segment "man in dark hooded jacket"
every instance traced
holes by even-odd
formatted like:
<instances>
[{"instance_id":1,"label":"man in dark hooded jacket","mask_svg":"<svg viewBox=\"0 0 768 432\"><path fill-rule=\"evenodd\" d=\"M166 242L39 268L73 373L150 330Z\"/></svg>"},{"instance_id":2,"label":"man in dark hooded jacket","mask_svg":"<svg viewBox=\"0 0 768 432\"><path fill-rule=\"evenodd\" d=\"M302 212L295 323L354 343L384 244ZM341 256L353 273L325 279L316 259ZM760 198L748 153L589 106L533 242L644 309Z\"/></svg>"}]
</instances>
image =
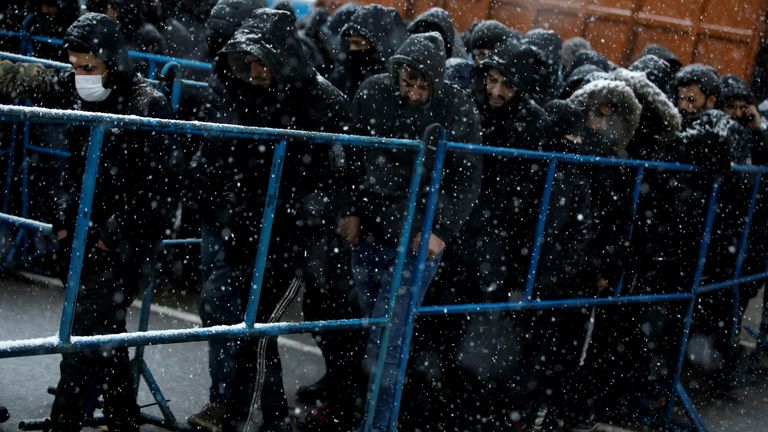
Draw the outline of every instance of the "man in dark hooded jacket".
<instances>
[{"instance_id":1,"label":"man in dark hooded jacket","mask_svg":"<svg viewBox=\"0 0 768 432\"><path fill-rule=\"evenodd\" d=\"M88 234L72 331L74 335L84 336L125 332L127 309L136 294L141 280L151 274L161 237L175 208L180 161L169 140L161 135L144 131L113 128L105 132L99 164L99 172ZM27 79L33 78L32 85L20 83L15 87L33 97L55 92L60 101L67 101L68 107L89 111L148 117L170 117L169 102L136 72L127 55L128 44L115 21L105 15L89 13L81 16L67 31L63 42L74 70L58 72L40 68L37 74L26 74ZM51 428L57 431L78 431L83 427L98 394L102 393L108 428L115 431L138 431L140 421L127 347L103 350L97 349L62 354L61 375L51 413ZM82 127L72 127L67 136L72 156L63 180L59 201L61 208L52 226L66 254L73 235L78 213L80 184L84 175L85 155L89 145L90 129Z\"/></svg>"},{"instance_id":2,"label":"man in dark hooded jacket","mask_svg":"<svg viewBox=\"0 0 768 432\"><path fill-rule=\"evenodd\" d=\"M428 126L437 123L445 127L450 141L475 143L479 141L479 119L473 103L464 92L444 82L445 48L440 34L430 33L411 35L391 59L389 73L372 76L360 86L353 104L354 132L364 135L412 139L419 138ZM397 245L407 201L413 153L393 149L368 151L362 156L363 182L357 195L354 216L345 218L342 229L350 242L358 244L353 253L353 267L364 313L381 317L388 301L393 266L397 255ZM429 239L427 263L422 280L417 282L417 302L421 302L424 292L434 276L443 250L459 230L478 196L482 171L480 159L476 156L450 153L446 158L437 216ZM397 379L399 359L402 352L409 293L409 289L399 291L394 312L395 321L389 337L383 379L373 423L376 429L389 429L396 419L389 419ZM408 238L415 239L407 254L405 273L415 274L419 234L423 204L426 197L425 188L430 176L425 175L422 180L413 231ZM369 361L373 361L382 337L382 328L372 329L369 344ZM414 287L413 277L404 277L402 287ZM425 163L425 172L431 172L430 163Z\"/></svg>"},{"instance_id":3,"label":"man in dark hooded jacket","mask_svg":"<svg viewBox=\"0 0 768 432\"><path fill-rule=\"evenodd\" d=\"M259 8L218 54L211 83L212 93L209 120L251 126L331 132L339 132L348 117L347 104L342 94L319 75L304 56L294 23L287 12ZM249 295L250 287L273 152L271 145L245 140L210 140L202 144L192 166L197 183L202 222L203 283L201 295L200 314L205 326L241 323ZM279 319L303 280L312 285L320 278L335 279L321 263L319 274L313 271L313 260L323 260L332 248L313 254L312 249L335 230L334 215L340 192L332 189L345 183L339 176L346 160L342 147L306 146L293 142L286 156L274 225L256 322L270 322ZM200 412L187 420L194 427L214 432L246 420L250 423L259 403L265 419L260 431L288 430L288 412L276 337L268 337L263 345L257 340L212 340L209 344L209 369L211 376L210 403ZM257 379L260 372L265 374L262 382ZM267 370L258 370L261 361Z\"/></svg>"},{"instance_id":4,"label":"man in dark hooded jacket","mask_svg":"<svg viewBox=\"0 0 768 432\"><path fill-rule=\"evenodd\" d=\"M449 13L444 9L437 7L432 7L415 18L409 24L407 29L409 34L414 34L430 32L435 32L439 33L443 40L445 45L446 59L453 58L464 58L467 54L463 42Z\"/></svg>"},{"instance_id":5,"label":"man in dark hooded jacket","mask_svg":"<svg viewBox=\"0 0 768 432\"><path fill-rule=\"evenodd\" d=\"M62 38L68 28L80 15L80 3L76 0L38 0L35 2L37 6L36 15L29 31L31 35L42 36L54 38ZM43 42L34 42L34 55L37 57L61 61L66 61L65 52L58 46Z\"/></svg>"},{"instance_id":6,"label":"man in dark hooded jacket","mask_svg":"<svg viewBox=\"0 0 768 432\"><path fill-rule=\"evenodd\" d=\"M558 97L564 88L563 75L561 60L562 41L555 31L544 29L534 29L527 33L521 42L529 45L540 50L543 54L545 61L545 67L535 72L539 77L538 82L536 87L530 89L531 98L538 104L542 106Z\"/></svg>"},{"instance_id":7,"label":"man in dark hooded jacket","mask_svg":"<svg viewBox=\"0 0 768 432\"><path fill-rule=\"evenodd\" d=\"M469 91L471 87L471 78L474 68L482 61L507 38L512 38L518 41L521 36L501 23L495 20L484 20L476 23L469 29L465 33L465 37L468 42L467 49L471 55L471 60L464 58L449 58L446 62L446 80L464 89Z\"/></svg>"},{"instance_id":8,"label":"man in dark hooded jacket","mask_svg":"<svg viewBox=\"0 0 768 432\"><path fill-rule=\"evenodd\" d=\"M329 78L330 82L343 92L349 99L353 98L360 84L369 77L385 72L387 62L404 40L406 35L405 23L396 9L383 7L378 5L368 5L357 10L340 34L341 50L343 57L340 65Z\"/></svg>"}]
</instances>

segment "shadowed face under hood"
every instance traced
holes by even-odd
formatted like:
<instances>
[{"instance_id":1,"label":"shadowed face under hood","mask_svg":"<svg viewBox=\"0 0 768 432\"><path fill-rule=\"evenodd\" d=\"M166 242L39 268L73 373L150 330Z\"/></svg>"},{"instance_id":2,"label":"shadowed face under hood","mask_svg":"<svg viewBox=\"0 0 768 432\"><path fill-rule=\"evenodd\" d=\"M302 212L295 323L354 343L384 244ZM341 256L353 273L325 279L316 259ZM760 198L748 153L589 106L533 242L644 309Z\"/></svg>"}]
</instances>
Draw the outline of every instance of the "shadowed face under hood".
<instances>
[{"instance_id":1,"label":"shadowed face under hood","mask_svg":"<svg viewBox=\"0 0 768 432\"><path fill-rule=\"evenodd\" d=\"M95 13L86 13L79 18L68 28L64 40L64 48L77 52L94 54L106 64L108 73L106 83L107 87L115 87L130 86L133 80L135 67L128 57L128 45L127 41L119 29L119 24L106 15Z\"/></svg>"},{"instance_id":2,"label":"shadowed face under hood","mask_svg":"<svg viewBox=\"0 0 768 432\"><path fill-rule=\"evenodd\" d=\"M391 57L406 37L406 25L396 9L374 5L369 5L357 10L342 30L340 43L344 53L348 50L348 43L345 38L357 34L364 36L371 42L374 56L383 64Z\"/></svg>"},{"instance_id":3,"label":"shadowed face under hood","mask_svg":"<svg viewBox=\"0 0 768 432\"><path fill-rule=\"evenodd\" d=\"M430 82L433 96L442 90L445 71L445 64L446 58L444 45L441 36L435 32L426 33L411 35L390 59L390 72L394 85L398 87L398 71L402 65L406 65L418 71Z\"/></svg>"},{"instance_id":4,"label":"shadowed face under hood","mask_svg":"<svg viewBox=\"0 0 768 432\"><path fill-rule=\"evenodd\" d=\"M475 69L473 80L473 87L476 100L486 101L485 90L485 76L488 70L497 69L510 85L515 88L518 93L524 95L529 94L539 84L546 65L543 55L539 50L531 46L521 44L512 38L506 40L497 48Z\"/></svg>"},{"instance_id":5,"label":"shadowed face under hood","mask_svg":"<svg viewBox=\"0 0 768 432\"><path fill-rule=\"evenodd\" d=\"M317 73L307 59L290 13L265 8L257 10L251 19L247 20L218 54L216 62L216 73L223 77L227 76L230 67L228 56L248 54L262 60L272 73L273 83L283 88L297 85L309 79L314 79Z\"/></svg>"}]
</instances>

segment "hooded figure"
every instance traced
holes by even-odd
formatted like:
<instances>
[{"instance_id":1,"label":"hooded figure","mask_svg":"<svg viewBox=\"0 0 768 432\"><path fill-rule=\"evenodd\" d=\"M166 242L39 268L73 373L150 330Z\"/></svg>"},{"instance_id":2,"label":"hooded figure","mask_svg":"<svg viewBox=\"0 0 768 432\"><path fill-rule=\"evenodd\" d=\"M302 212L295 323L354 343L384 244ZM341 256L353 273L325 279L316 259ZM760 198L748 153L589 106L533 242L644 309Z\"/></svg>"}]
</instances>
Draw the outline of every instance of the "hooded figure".
<instances>
[{"instance_id":1,"label":"hooded figure","mask_svg":"<svg viewBox=\"0 0 768 432\"><path fill-rule=\"evenodd\" d=\"M360 7L358 4L351 2L342 5L331 14L320 30L318 47L324 59L324 66L320 71L323 76L328 77L341 63L341 44L340 33L344 27L355 13Z\"/></svg>"},{"instance_id":2,"label":"hooded figure","mask_svg":"<svg viewBox=\"0 0 768 432\"><path fill-rule=\"evenodd\" d=\"M523 38L522 43L530 45L540 50L543 54L546 63L544 68L537 73L540 75L540 81L535 88L531 88L530 92L532 99L542 106L559 96L564 86L562 73L561 58L562 40L553 30L537 29L532 30Z\"/></svg>"},{"instance_id":3,"label":"hooded figure","mask_svg":"<svg viewBox=\"0 0 768 432\"><path fill-rule=\"evenodd\" d=\"M483 60L498 46L507 38L512 38L519 41L522 36L495 20L484 20L476 23L472 28L467 30L468 34L466 38L469 44L467 48L470 52L472 60L455 57L447 59L446 64L446 80L466 90L470 91L473 69Z\"/></svg>"},{"instance_id":4,"label":"hooded figure","mask_svg":"<svg viewBox=\"0 0 768 432\"><path fill-rule=\"evenodd\" d=\"M474 143L479 142L480 126L477 112L467 94L444 81L445 50L442 38L437 32L412 34L390 59L390 73L372 76L360 86L353 104L354 132L362 135L382 137L417 139L436 123L443 126L450 141ZM355 237L361 240L353 252L353 268L357 276L356 287L364 314L379 316L389 300L387 286L397 254L397 245L407 201L414 152L395 149L370 149L362 156L363 182L356 198L359 229ZM403 279L404 286L419 286L416 302L420 304L427 287L436 273L445 244L449 244L470 212L479 192L482 173L480 157L450 152L446 157L437 213L429 240L429 249L423 278L419 281L412 280L417 263L414 254L408 253L405 272L411 276ZM384 377L373 421L374 428L388 430L395 422L389 415L394 392L405 322L398 319L390 333L389 348L384 367ZM428 176L424 176L419 191L418 204L410 238L418 242L418 233L423 224L422 216ZM410 292L402 291L397 294L395 316L405 316ZM372 355L382 337L380 329L371 331L368 353ZM428 157L423 169L430 172L433 159Z\"/></svg>"},{"instance_id":5,"label":"hooded figure","mask_svg":"<svg viewBox=\"0 0 768 432\"><path fill-rule=\"evenodd\" d=\"M402 43L406 35L405 23L396 9L383 7L378 5L369 5L359 9L341 31L340 38L341 50L343 54L340 67L336 69L328 80L342 91L347 97L353 98L360 84L369 77L386 71L386 65L388 60ZM371 45L364 49L351 49L349 38L361 36Z\"/></svg>"},{"instance_id":6,"label":"hooded figure","mask_svg":"<svg viewBox=\"0 0 768 432\"><path fill-rule=\"evenodd\" d=\"M625 83L617 81L598 80L589 83L573 94L568 100L570 102L582 111L587 121L587 143L597 154L606 155L626 155L626 147L632 138L639 124L642 107L632 91Z\"/></svg>"},{"instance_id":7,"label":"hooded figure","mask_svg":"<svg viewBox=\"0 0 768 432\"><path fill-rule=\"evenodd\" d=\"M156 54L165 54L165 41L156 27L144 19L141 3L133 0L87 0L86 4L87 10L109 15L119 22L121 30L129 42L130 49L145 52ZM140 66L142 70L146 70L147 65L141 64Z\"/></svg>"},{"instance_id":8,"label":"hooded figure","mask_svg":"<svg viewBox=\"0 0 768 432\"><path fill-rule=\"evenodd\" d=\"M655 44L648 44L643 50L640 56L641 57L648 55L653 55L663 60L669 64L672 69L672 73L675 74L681 69L682 63L674 53L667 48L661 45Z\"/></svg>"},{"instance_id":9,"label":"hooded figure","mask_svg":"<svg viewBox=\"0 0 768 432\"><path fill-rule=\"evenodd\" d=\"M250 126L338 133L348 118L348 104L341 93L320 76L305 57L293 20L288 13L265 8L257 11L234 35L218 54L211 83L209 121ZM265 205L273 152L271 143L248 140L211 139L203 143L193 161L193 190L197 190L202 222L203 284L200 301L200 315L205 326L241 323L249 292L263 209ZM291 143L285 157L282 182L275 218L280 221L273 229L264 284L256 320L266 323L270 316L280 317L301 282L314 283L313 274L308 268L308 261L322 258L310 253L313 239L334 231L342 198L350 194L342 189L350 180L343 178L346 158L342 147ZM284 391L276 338L271 337L261 349L259 340L209 341L211 377L210 403L200 412L190 417L187 423L202 428L224 427L245 420L255 408L252 403L259 403L265 420L261 430L287 430L287 402ZM264 381L257 380L259 372L264 374ZM257 367L263 360L266 370ZM263 389L263 393L254 394L255 389Z\"/></svg>"},{"instance_id":10,"label":"hooded figure","mask_svg":"<svg viewBox=\"0 0 768 432\"><path fill-rule=\"evenodd\" d=\"M584 37L575 37L564 40L561 51L561 61L563 70L569 70L572 63L575 57L579 52L586 51L593 51L591 44Z\"/></svg>"},{"instance_id":11,"label":"hooded figure","mask_svg":"<svg viewBox=\"0 0 768 432\"><path fill-rule=\"evenodd\" d=\"M675 73L669 63L652 54L648 54L639 58L627 68L631 71L644 73L648 79L650 81L666 94L670 101L676 101L676 96L671 94L671 86L674 80Z\"/></svg>"},{"instance_id":12,"label":"hooded figure","mask_svg":"<svg viewBox=\"0 0 768 432\"><path fill-rule=\"evenodd\" d=\"M671 144L675 136L680 130L682 120L677 110L662 91L641 73L619 68L609 74L607 78L623 82L631 88L642 108L639 124L627 146L627 152L631 157L651 160L656 159L666 152L666 147Z\"/></svg>"},{"instance_id":13,"label":"hooded figure","mask_svg":"<svg viewBox=\"0 0 768 432\"><path fill-rule=\"evenodd\" d=\"M266 0L220 0L211 11L206 23L206 26L209 32L208 41L209 52L213 54L218 53L240 27L245 20L255 11L261 8L266 8L267 4Z\"/></svg>"},{"instance_id":14,"label":"hooded figure","mask_svg":"<svg viewBox=\"0 0 768 432\"><path fill-rule=\"evenodd\" d=\"M41 36L55 38L63 38L66 30L80 15L80 3L76 0L35 0L34 3L36 7L35 13L36 17L32 22L29 33L34 36ZM61 48L51 44L42 42L34 42L34 54L36 57L62 61L66 61L66 56ZM6 21L6 16L2 19Z\"/></svg>"},{"instance_id":15,"label":"hooded figure","mask_svg":"<svg viewBox=\"0 0 768 432\"><path fill-rule=\"evenodd\" d=\"M442 38L445 45L445 49L446 59L454 57L464 58L467 54L466 49L451 17L444 9L437 7L433 7L419 15L409 24L407 30L410 35L429 32L438 32Z\"/></svg>"},{"instance_id":16,"label":"hooded figure","mask_svg":"<svg viewBox=\"0 0 768 432\"><path fill-rule=\"evenodd\" d=\"M161 239L176 210L181 161L169 138L149 131L108 128L104 136L80 282L80 288L72 331L77 336L126 332L126 312L142 281L151 276ZM70 107L86 111L167 119L171 114L169 102L136 72L127 56L128 44L115 21L104 15L88 12L70 26L64 38L64 47L68 50L74 70L65 71L48 89L58 92L58 99L70 101ZM61 375L51 413L52 428L56 430L80 430L95 402L95 395L100 391L104 400L104 411L109 430L138 431L140 422L127 347L62 354ZM62 181L59 213L54 217L53 230L59 238L62 256L69 256L78 213L80 192L91 130L85 127L71 127L67 139L71 156Z\"/></svg>"},{"instance_id":17,"label":"hooded figure","mask_svg":"<svg viewBox=\"0 0 768 432\"><path fill-rule=\"evenodd\" d=\"M574 57L569 68L565 73L565 79L567 80L573 73L578 68L585 65L592 65L604 72L608 72L615 68L603 55L591 50L585 50L577 53Z\"/></svg>"}]
</instances>

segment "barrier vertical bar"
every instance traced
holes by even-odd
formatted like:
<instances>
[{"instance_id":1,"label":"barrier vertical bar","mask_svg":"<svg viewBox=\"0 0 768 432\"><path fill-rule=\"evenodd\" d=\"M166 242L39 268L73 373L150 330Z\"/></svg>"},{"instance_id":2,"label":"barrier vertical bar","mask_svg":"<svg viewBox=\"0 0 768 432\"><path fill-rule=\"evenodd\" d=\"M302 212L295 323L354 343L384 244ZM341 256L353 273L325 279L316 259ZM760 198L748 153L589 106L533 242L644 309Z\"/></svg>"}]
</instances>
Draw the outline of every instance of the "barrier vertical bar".
<instances>
[{"instance_id":1,"label":"barrier vertical bar","mask_svg":"<svg viewBox=\"0 0 768 432\"><path fill-rule=\"evenodd\" d=\"M13 173L15 169L16 149L16 141L18 133L18 122L14 122L11 128L10 139L10 145L8 151L8 155L6 168L5 185L6 188L4 192L2 207L2 212L7 213L10 205L11 195L12 195L11 188L13 177Z\"/></svg>"},{"instance_id":2,"label":"barrier vertical bar","mask_svg":"<svg viewBox=\"0 0 768 432\"><path fill-rule=\"evenodd\" d=\"M92 128L89 147L88 145L84 176L79 201L79 209L72 246L72 254L70 261L64 298L63 310L58 335L60 342L70 343L75 304L77 299L83 262L86 251L86 242L98 172L100 155L105 131L105 125L97 125Z\"/></svg>"},{"instance_id":3,"label":"barrier vertical bar","mask_svg":"<svg viewBox=\"0 0 768 432\"><path fill-rule=\"evenodd\" d=\"M739 241L739 248L733 278L737 279L741 277L748 247L749 241L749 237L762 179L762 173L757 173L755 176L754 184L743 228L741 237ZM735 341L739 333L739 318L741 314L739 285L735 285L731 287L732 293L732 309L733 313L730 334L730 341Z\"/></svg>"},{"instance_id":4,"label":"barrier vertical bar","mask_svg":"<svg viewBox=\"0 0 768 432\"><path fill-rule=\"evenodd\" d=\"M393 273L392 282L390 288L390 293L385 316L386 324L383 331L378 353L375 371L370 384L365 420L363 427L363 432L371 431L375 413L375 409L381 384L386 355L389 346L388 339L391 332L392 316L397 291L400 286L413 222L421 178L421 171L424 164L426 148L426 144L422 143L415 157L411 177L411 182L409 186L408 205L398 243L398 253Z\"/></svg>"},{"instance_id":5,"label":"barrier vertical bar","mask_svg":"<svg viewBox=\"0 0 768 432\"><path fill-rule=\"evenodd\" d=\"M636 217L644 174L644 167L639 167L636 173L634 186L630 225L628 229L626 241L631 242L634 232ZM616 296L620 296L623 288L625 276L625 272L622 273L615 289Z\"/></svg>"},{"instance_id":6,"label":"barrier vertical bar","mask_svg":"<svg viewBox=\"0 0 768 432\"><path fill-rule=\"evenodd\" d=\"M414 324L422 293L421 281L425 271L429 242L437 207L443 168L447 150L447 132L441 128L439 140L437 144L435 157L424 215L417 258L417 270L414 276L409 298L409 305L406 317L406 325L402 343L403 350L401 355L390 419L389 429L393 428L399 415L400 405L409 356Z\"/></svg>"},{"instance_id":7,"label":"barrier vertical bar","mask_svg":"<svg viewBox=\"0 0 768 432\"><path fill-rule=\"evenodd\" d=\"M551 160L549 164L543 193L539 211L538 218L528 270L525 287L525 301L530 301L532 300L540 252L547 220L549 204L553 186L557 160Z\"/></svg>"},{"instance_id":8,"label":"barrier vertical bar","mask_svg":"<svg viewBox=\"0 0 768 432\"><path fill-rule=\"evenodd\" d=\"M271 238L271 234L274 218L282 172L285 156L287 139L282 139L275 147L270 174L270 179L263 212L261 230L259 236L257 255L254 265L254 270L252 278L249 300L244 321L247 327L252 327L255 323L263 280L265 267L268 256L268 250Z\"/></svg>"},{"instance_id":9,"label":"barrier vertical bar","mask_svg":"<svg viewBox=\"0 0 768 432\"><path fill-rule=\"evenodd\" d=\"M695 307L697 297L696 294L701 281L712 231L716 214L717 202L717 197L722 181L722 177L716 177L713 181L709 198L706 216L700 247L697 265L692 285L692 293L694 294L689 303L684 321L682 338L673 381L673 385L677 392L682 402L689 400L687 394L681 383L681 378ZM687 413L694 424L699 431L705 431L706 429L700 415L691 403L690 406L686 406ZM674 399L670 399L667 408L667 418L672 418L674 407Z\"/></svg>"}]
</instances>

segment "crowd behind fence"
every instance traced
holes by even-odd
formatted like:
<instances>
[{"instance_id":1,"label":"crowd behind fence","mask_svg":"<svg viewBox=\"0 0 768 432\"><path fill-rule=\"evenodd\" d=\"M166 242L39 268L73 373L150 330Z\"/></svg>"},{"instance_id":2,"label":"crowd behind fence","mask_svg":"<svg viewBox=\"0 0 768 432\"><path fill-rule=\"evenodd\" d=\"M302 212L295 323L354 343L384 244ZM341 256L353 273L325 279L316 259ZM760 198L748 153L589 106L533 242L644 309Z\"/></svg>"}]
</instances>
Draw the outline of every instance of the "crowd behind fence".
<instances>
[{"instance_id":1,"label":"crowd behind fence","mask_svg":"<svg viewBox=\"0 0 768 432\"><path fill-rule=\"evenodd\" d=\"M35 147L29 143L29 131L32 124L85 125L92 129L73 250L58 335L43 339L7 341L0 344L0 359L74 351L97 347L143 346L224 338L253 337L320 331L345 330L390 326L393 318L389 312L385 316L331 321L259 324L255 318L268 251L277 195L281 182L281 171L286 148L295 142L309 142L315 145L339 144L353 146L408 149L414 153L407 217L402 222L396 275L400 276L416 209L416 196L427 148L423 142L265 129L230 125L150 119L25 107L0 106L0 119L22 133L24 158L27 151L46 151L58 157L69 157L66 152ZM148 309L152 296L151 286L146 294L139 332L124 334L81 337L73 336L71 330L92 200L96 184L96 172L103 132L107 128L145 129L168 134L247 138L267 142L275 148L261 231L247 311L241 324L211 328L194 328L178 330L148 330ZM533 310L683 301L687 304L674 374L670 385L697 431L707 428L682 383L682 374L697 296L717 290L730 290L734 306L734 324L739 322L739 285L768 278L768 262L763 273L743 274L755 209L764 197L763 175L768 168L752 166L734 166L731 173L752 177L752 188L740 237L734 274L730 280L702 284L710 240L717 215L718 196L723 178L715 177L710 186L704 225L698 242L700 247L694 276L689 291L669 294L624 295L620 283L612 297L539 300L534 294L540 250L547 221L547 212L557 166L564 164L610 166L631 168L635 173L632 207L633 215L637 208L644 175L650 171L703 173L703 169L691 165L497 148L449 142L443 137L438 143L424 223L418 261L423 269L427 246L426 237L431 229L442 172L440 163L447 152L464 152L543 161L547 162L547 174L542 195L522 300L511 302L474 304L419 306L413 299L418 296L414 287L406 319L409 324L404 346L410 346L415 319L419 316L438 316L479 314L497 311ZM8 163L0 222L24 232L50 235L51 224L27 218L25 204L21 216L8 214L8 201L15 191L8 188L15 169L11 161L15 160L13 144L2 143L0 154ZM136 52L131 52L133 57L149 60L149 77L154 78L158 64L163 64L158 85L172 68L211 70L208 64ZM146 421L175 429L183 429L187 426L178 423L147 366L143 363L142 372L161 408L163 419L145 415ZM202 87L206 84L175 77L171 84L171 101L176 109L184 86ZM393 418L397 418L408 358L408 350L401 358L396 401L392 408ZM39 62L49 67L66 68L70 65L2 52L0 57L21 61ZM368 413L374 408L382 375L378 373L373 377L368 396ZM197 240L169 240L163 242L167 246L194 244ZM387 346L380 346L377 371L381 371ZM674 403L668 403L665 418L672 424ZM393 293L399 288L400 280L396 277L389 288ZM62 42L48 38L31 37L38 41L56 43ZM391 295L387 311L392 310L396 295ZM2 31L0 36L24 36ZM371 428L370 419L365 426Z\"/></svg>"}]
</instances>

